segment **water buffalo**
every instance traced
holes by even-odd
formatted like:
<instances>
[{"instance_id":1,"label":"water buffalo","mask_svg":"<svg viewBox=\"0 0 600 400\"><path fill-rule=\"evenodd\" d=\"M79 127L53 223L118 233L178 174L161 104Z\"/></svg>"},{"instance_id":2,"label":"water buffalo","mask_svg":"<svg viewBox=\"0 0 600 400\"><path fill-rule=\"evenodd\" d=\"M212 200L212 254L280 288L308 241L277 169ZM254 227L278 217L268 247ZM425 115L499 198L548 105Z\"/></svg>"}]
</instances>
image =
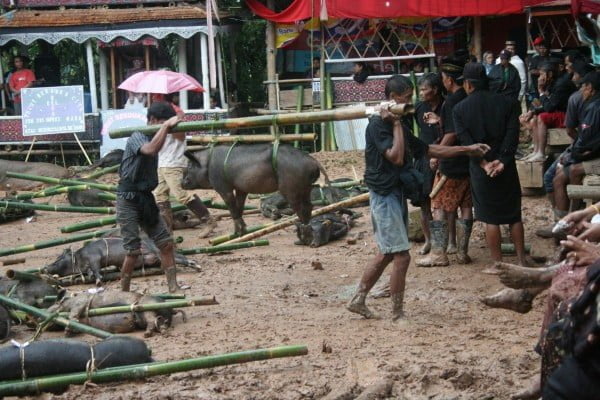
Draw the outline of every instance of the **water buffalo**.
<instances>
[{"instance_id":1,"label":"water buffalo","mask_svg":"<svg viewBox=\"0 0 600 400\"><path fill-rule=\"evenodd\" d=\"M276 151L272 143L255 144L219 145L192 153L186 151L186 156L190 161L182 181L183 189L215 189L226 203L234 221L235 233L241 236L245 231L245 224L242 218L243 209L248 193L263 194L278 191L283 195L300 219L299 237L310 243L311 229L309 223L312 209L311 196L312 185L319 177L321 171L325 177L325 181L329 182L328 176L320 163L309 155L289 145L281 144Z\"/></svg>"}]
</instances>

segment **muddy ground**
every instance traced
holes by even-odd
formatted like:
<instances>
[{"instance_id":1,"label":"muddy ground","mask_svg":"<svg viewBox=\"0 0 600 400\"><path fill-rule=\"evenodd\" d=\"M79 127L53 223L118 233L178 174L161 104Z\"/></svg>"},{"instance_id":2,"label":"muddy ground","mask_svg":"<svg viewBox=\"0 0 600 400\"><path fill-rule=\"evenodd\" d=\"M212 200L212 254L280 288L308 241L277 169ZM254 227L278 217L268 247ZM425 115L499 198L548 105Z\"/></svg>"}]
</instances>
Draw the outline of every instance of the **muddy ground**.
<instances>
[{"instance_id":1,"label":"muddy ground","mask_svg":"<svg viewBox=\"0 0 600 400\"><path fill-rule=\"evenodd\" d=\"M219 306L188 308L186 324L177 316L174 325L165 335L147 339L156 360L171 360L281 345L306 344L310 350L308 356L264 361L157 377L134 383L106 384L96 387L73 387L61 396L44 395L44 398L77 399L332 399L353 398L365 387L386 380L393 384L389 399L507 399L539 371L539 358L533 351L541 324L544 296L537 299L531 312L524 315L488 308L479 302L479 298L503 288L497 278L480 273L489 262L480 224L476 224L472 247L473 265L444 268L422 269L410 266L407 282L406 303L407 318L398 324L389 320L391 307L389 298L369 300L370 307L384 319L367 321L346 311L344 307L352 293L365 265L375 252L367 207L352 234L364 233L364 238L353 245L341 240L316 249L294 246L295 233L292 227L269 235L270 245L213 256L193 256L203 268L201 273L185 272L178 278L192 287L189 296L216 295ZM0 247L9 247L59 237L60 226L99 217L78 214L39 212L34 222L19 221L1 226ZM524 198L523 207L527 239L538 253L551 253L551 244L535 238L533 231L549 223L550 211L542 197ZM332 177L353 177L352 166L361 177L364 167L361 153L325 153L316 155ZM17 268L38 267L53 260L65 246L25 253L27 263ZM135 279L132 288L152 293L167 292L163 276ZM198 239L196 229L175 232L185 238L180 247L206 246L207 239ZM214 234L228 233L233 227L230 219L223 219ZM15 340L27 340L33 332L17 326ZM248 225L266 221L262 216L247 216ZM316 270L310 265L314 261L322 262L323 270ZM65 196L56 196L51 203L65 203ZM411 254L415 257L420 244L414 244ZM202 191L201 196L216 196L212 192ZM44 337L57 337L60 333L47 333ZM324 344L331 348L331 352L322 352ZM92 337L80 335L81 339L93 341ZM84 285L69 290L83 290Z\"/></svg>"}]
</instances>

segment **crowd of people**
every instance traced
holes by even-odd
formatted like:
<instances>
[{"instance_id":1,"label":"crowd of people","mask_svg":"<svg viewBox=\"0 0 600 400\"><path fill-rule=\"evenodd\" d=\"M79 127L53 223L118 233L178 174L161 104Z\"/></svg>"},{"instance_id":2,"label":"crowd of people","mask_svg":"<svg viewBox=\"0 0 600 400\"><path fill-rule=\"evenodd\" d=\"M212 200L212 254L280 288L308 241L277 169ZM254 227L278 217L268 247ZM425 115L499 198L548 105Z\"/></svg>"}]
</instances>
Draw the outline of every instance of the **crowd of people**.
<instances>
[{"instance_id":1,"label":"crowd of people","mask_svg":"<svg viewBox=\"0 0 600 400\"><path fill-rule=\"evenodd\" d=\"M469 244L474 219L485 224L485 235L492 266L485 271L498 275L509 288L482 300L489 306L529 312L533 298L546 289L550 291L537 351L541 355L542 369L529 388L515 395L518 399L595 399L600 391L600 322L599 316L600 267L600 203L581 209L581 202L570 201L566 193L566 183L579 183L584 175L599 171L597 137L600 127L600 75L581 53L573 51L563 55L550 54L543 38L535 41L538 53L529 60L530 87L524 62L514 52L514 42L507 42L495 63L493 55L487 51L481 64L459 54L444 58L437 73L426 73L418 81L419 102L415 105L414 120L396 115L384 107L379 114L370 118L366 131L365 182L370 191L371 216L378 253L366 267L347 309L366 318L378 317L366 306L367 296L388 265L392 264L389 285L392 303L392 320L403 319L407 269L411 259L407 234L407 201L420 208L425 243L418 253L424 256L416 261L417 267L447 267L452 263L449 254L456 254L455 261L460 264L470 263ZM545 268L531 268L525 253L520 187L516 164L521 130L532 130L532 153L524 159L534 161L544 156L547 129L565 125L575 141L548 170L546 180L557 223L551 235L563 237L558 254ZM409 103L415 89L408 78L395 74L386 82L385 95L389 102ZM520 266L502 263L500 225L508 225ZM418 138L411 132L415 122L418 127Z\"/></svg>"}]
</instances>

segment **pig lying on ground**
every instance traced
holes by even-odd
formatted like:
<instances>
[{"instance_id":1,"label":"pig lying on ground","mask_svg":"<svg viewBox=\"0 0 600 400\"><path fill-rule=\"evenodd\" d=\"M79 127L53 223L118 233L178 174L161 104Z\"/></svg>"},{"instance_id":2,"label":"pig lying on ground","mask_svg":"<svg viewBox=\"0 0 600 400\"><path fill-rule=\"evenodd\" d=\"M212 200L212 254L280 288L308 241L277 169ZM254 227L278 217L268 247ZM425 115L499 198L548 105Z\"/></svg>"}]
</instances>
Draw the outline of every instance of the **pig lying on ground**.
<instances>
[{"instance_id":1,"label":"pig lying on ground","mask_svg":"<svg viewBox=\"0 0 600 400\"><path fill-rule=\"evenodd\" d=\"M23 348L23 355L17 346L11 344L0 348L0 381L24 378L23 374L28 378L86 371L93 354L93 367L90 362L90 368L99 369L119 366L152 362L151 353L143 340L125 336L115 336L106 339L94 345L81 341L70 339L51 339L32 342Z\"/></svg>"},{"instance_id":2,"label":"pig lying on ground","mask_svg":"<svg viewBox=\"0 0 600 400\"><path fill-rule=\"evenodd\" d=\"M89 169L100 168L105 168L120 164L121 162L124 151L121 148L112 150L104 156L97 160L91 165Z\"/></svg>"},{"instance_id":3,"label":"pig lying on ground","mask_svg":"<svg viewBox=\"0 0 600 400\"><path fill-rule=\"evenodd\" d=\"M173 230L177 230L191 228L195 227L201 223L197 216L188 210L181 210L173 213Z\"/></svg>"},{"instance_id":4,"label":"pig lying on ground","mask_svg":"<svg viewBox=\"0 0 600 400\"><path fill-rule=\"evenodd\" d=\"M98 194L104 191L95 188L91 188L86 190L80 191L74 191L68 192L67 197L70 204L74 206L95 207L109 207L113 205L113 203L109 201L99 198Z\"/></svg>"},{"instance_id":5,"label":"pig lying on ground","mask_svg":"<svg viewBox=\"0 0 600 400\"><path fill-rule=\"evenodd\" d=\"M40 279L27 282L7 279L2 277L0 280L0 294L7 295L15 285L17 285L10 297L31 306L41 307L48 306L55 302L44 302L44 296L56 296L60 297L64 292L64 289L57 288Z\"/></svg>"},{"instance_id":6,"label":"pig lying on ground","mask_svg":"<svg viewBox=\"0 0 600 400\"><path fill-rule=\"evenodd\" d=\"M7 207L9 208L0 208L0 224L2 223L11 222L20 219L29 217L34 215L36 211L32 210L19 208ZM15 199L10 197L0 199L0 202L4 200L11 201L15 201ZM27 200L24 202L32 203L31 201Z\"/></svg>"},{"instance_id":7,"label":"pig lying on ground","mask_svg":"<svg viewBox=\"0 0 600 400\"><path fill-rule=\"evenodd\" d=\"M0 190L32 190L44 184L36 181L8 178L5 176L7 171L58 178L66 178L70 176L70 172L65 168L49 163L16 161L0 159Z\"/></svg>"},{"instance_id":8,"label":"pig lying on ground","mask_svg":"<svg viewBox=\"0 0 600 400\"><path fill-rule=\"evenodd\" d=\"M89 242L80 249L74 252L69 248L64 250L62 254L53 262L45 267L44 272L52 275L65 276L77 274L95 278L98 283L102 281L101 269L110 266L116 266L120 268L126 256L126 251L123 247L123 239L118 237L107 237ZM151 240L147 238L142 238L142 255L136 268L158 266L160 266L160 260L159 251ZM175 261L177 265L192 267L196 266L195 262L176 252L175 257Z\"/></svg>"},{"instance_id":9,"label":"pig lying on ground","mask_svg":"<svg viewBox=\"0 0 600 400\"><path fill-rule=\"evenodd\" d=\"M299 241L295 244L303 245L307 245L314 248L324 245L330 242L341 238L345 236L354 224L354 219L358 218L360 215L347 210L342 209L335 213L327 213L312 218L310 222L310 226L312 230L312 238L310 242L304 242L299 235Z\"/></svg>"},{"instance_id":10,"label":"pig lying on ground","mask_svg":"<svg viewBox=\"0 0 600 400\"><path fill-rule=\"evenodd\" d=\"M70 297L63 298L60 303L48 309L52 312L69 312L69 319L73 319L90 326L113 333L126 333L141 329L145 330L145 337L151 336L155 332L163 332L171 323L174 313L173 309L163 309L154 311L121 313L90 317L85 316L87 310L93 308L119 306L135 304L162 303L164 299L152 296L148 296L133 292L125 292L114 290L107 290L97 293L82 292Z\"/></svg>"}]
</instances>

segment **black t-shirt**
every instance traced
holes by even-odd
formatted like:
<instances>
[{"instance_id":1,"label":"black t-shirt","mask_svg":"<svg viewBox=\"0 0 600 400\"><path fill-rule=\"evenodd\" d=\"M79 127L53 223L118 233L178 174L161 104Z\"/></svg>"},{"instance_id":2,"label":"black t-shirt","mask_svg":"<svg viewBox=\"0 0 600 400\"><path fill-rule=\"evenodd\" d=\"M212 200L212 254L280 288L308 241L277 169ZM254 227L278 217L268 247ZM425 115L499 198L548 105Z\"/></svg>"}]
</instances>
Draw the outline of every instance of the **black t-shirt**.
<instances>
[{"instance_id":1,"label":"black t-shirt","mask_svg":"<svg viewBox=\"0 0 600 400\"><path fill-rule=\"evenodd\" d=\"M448 95L442 107L441 116L442 130L444 134L451 133L456 133L452 111L453 112L455 106L468 96L467 95L463 88L461 88L455 92ZM465 156L461 156L453 158L440 160L439 170L444 175L452 179L460 179L469 175L469 157ZM457 136L454 145L460 145L460 141Z\"/></svg>"},{"instance_id":2,"label":"black t-shirt","mask_svg":"<svg viewBox=\"0 0 600 400\"><path fill-rule=\"evenodd\" d=\"M415 115L419 129L419 139L427 144L431 144L436 143L441 135L438 125L434 125L428 124L423 121L423 117L425 113L429 112L433 112L437 115L440 115L441 111L441 103L433 110L428 102L418 102L415 107Z\"/></svg>"},{"instance_id":3,"label":"black t-shirt","mask_svg":"<svg viewBox=\"0 0 600 400\"><path fill-rule=\"evenodd\" d=\"M158 176L157 172L158 164L158 157L143 154L139 151L143 145L150 142L150 138L138 131L133 133L127 141L119 171L120 178L117 190L121 197L129 199L138 191L152 191L158 184Z\"/></svg>"},{"instance_id":4,"label":"black t-shirt","mask_svg":"<svg viewBox=\"0 0 600 400\"><path fill-rule=\"evenodd\" d=\"M386 159L384 155L385 151L393 146L393 124L385 121L380 116L376 115L371 117L365 133L366 139L365 157L366 167L364 177L365 182L370 189L376 193L384 196L389 194L395 189L400 187L399 173L402 167L396 166ZM409 167L413 158L419 158L424 156L427 152L428 145L423 142L414 136L409 128L403 122L403 127L405 143L405 151L404 166Z\"/></svg>"}]
</instances>

